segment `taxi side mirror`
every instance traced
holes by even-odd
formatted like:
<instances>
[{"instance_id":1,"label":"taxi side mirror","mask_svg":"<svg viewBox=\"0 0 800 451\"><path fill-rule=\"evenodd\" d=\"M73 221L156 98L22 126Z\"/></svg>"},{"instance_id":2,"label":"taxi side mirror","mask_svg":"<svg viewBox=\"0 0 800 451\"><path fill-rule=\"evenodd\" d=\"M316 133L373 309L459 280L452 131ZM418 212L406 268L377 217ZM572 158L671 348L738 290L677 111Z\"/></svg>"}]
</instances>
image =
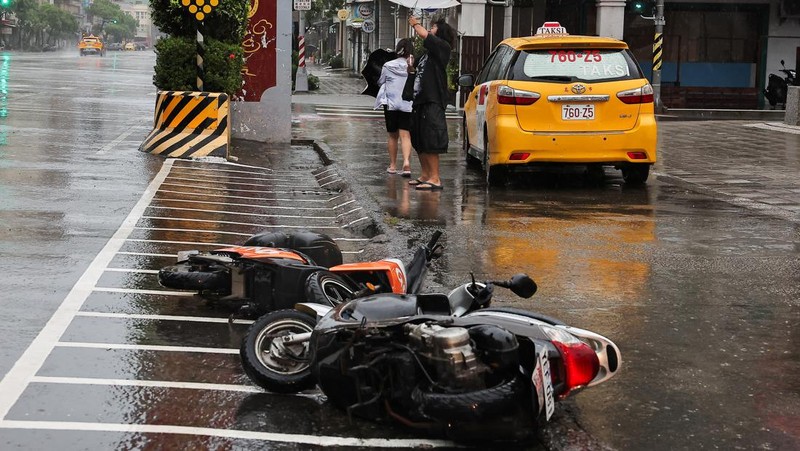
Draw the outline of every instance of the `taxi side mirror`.
<instances>
[{"instance_id":1,"label":"taxi side mirror","mask_svg":"<svg viewBox=\"0 0 800 451\"><path fill-rule=\"evenodd\" d=\"M458 85L462 87L470 88L474 86L474 76L471 74L463 74L465 75L461 75L458 79Z\"/></svg>"}]
</instances>

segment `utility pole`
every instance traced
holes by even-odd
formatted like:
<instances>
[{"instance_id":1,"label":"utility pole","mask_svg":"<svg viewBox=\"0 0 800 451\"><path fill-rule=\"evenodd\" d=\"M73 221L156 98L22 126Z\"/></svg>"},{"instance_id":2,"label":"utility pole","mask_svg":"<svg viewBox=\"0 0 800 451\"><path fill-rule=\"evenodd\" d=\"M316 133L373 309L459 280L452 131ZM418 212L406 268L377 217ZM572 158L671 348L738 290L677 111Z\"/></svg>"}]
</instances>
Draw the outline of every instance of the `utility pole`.
<instances>
[{"instance_id":1,"label":"utility pole","mask_svg":"<svg viewBox=\"0 0 800 451\"><path fill-rule=\"evenodd\" d=\"M656 11L654 19L655 27L653 50L653 78L652 82L654 91L655 109L657 113L664 113L664 106L661 100L661 68L663 60L663 52L662 48L663 40L663 30L665 25L664 8L664 0L656 0Z\"/></svg>"}]
</instances>

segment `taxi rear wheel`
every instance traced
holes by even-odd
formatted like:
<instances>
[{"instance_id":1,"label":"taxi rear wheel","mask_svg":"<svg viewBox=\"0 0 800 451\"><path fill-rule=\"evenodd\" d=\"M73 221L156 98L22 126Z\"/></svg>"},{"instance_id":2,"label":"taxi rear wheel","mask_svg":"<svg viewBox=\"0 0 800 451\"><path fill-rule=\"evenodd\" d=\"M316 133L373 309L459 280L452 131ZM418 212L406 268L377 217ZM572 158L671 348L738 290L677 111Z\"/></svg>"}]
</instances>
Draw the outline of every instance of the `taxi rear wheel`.
<instances>
[{"instance_id":1,"label":"taxi rear wheel","mask_svg":"<svg viewBox=\"0 0 800 451\"><path fill-rule=\"evenodd\" d=\"M480 160L475 157L469 153L470 146L468 133L467 128L466 119L464 119L462 125L462 149L465 156L465 160L468 166L476 166L480 164Z\"/></svg>"},{"instance_id":2,"label":"taxi rear wheel","mask_svg":"<svg viewBox=\"0 0 800 451\"><path fill-rule=\"evenodd\" d=\"M483 168L485 173L487 185L492 186L502 185L507 179L507 169L505 166L501 165L490 166L489 161L489 145L486 131L484 134L484 145Z\"/></svg>"},{"instance_id":3,"label":"taxi rear wheel","mask_svg":"<svg viewBox=\"0 0 800 451\"><path fill-rule=\"evenodd\" d=\"M645 183L648 179L650 168L650 164L634 164L622 167L622 173L625 183L631 185L640 185Z\"/></svg>"}]
</instances>

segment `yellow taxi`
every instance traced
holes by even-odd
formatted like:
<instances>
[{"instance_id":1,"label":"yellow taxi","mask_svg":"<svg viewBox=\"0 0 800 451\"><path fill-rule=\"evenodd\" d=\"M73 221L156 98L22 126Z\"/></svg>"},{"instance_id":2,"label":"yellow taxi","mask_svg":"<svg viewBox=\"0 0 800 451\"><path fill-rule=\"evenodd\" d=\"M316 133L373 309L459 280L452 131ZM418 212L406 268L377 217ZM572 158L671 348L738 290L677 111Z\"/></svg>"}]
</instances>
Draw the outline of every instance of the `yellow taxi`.
<instances>
[{"instance_id":1,"label":"yellow taxi","mask_svg":"<svg viewBox=\"0 0 800 451\"><path fill-rule=\"evenodd\" d=\"M523 170L540 164L581 164L595 170L609 165L621 170L626 184L646 183L652 163L656 162L657 125L654 114L654 91L625 43L611 38L570 35L556 22L547 22L531 37L508 38L500 43L487 59L477 76L463 74L459 79L459 86L471 88L464 106L464 147L468 159L482 164L488 184L495 184L505 179L508 170Z\"/></svg>"},{"instance_id":2,"label":"yellow taxi","mask_svg":"<svg viewBox=\"0 0 800 451\"><path fill-rule=\"evenodd\" d=\"M123 49L126 51L135 51L136 49L136 47L134 43L133 42L129 42L125 44Z\"/></svg>"}]
</instances>

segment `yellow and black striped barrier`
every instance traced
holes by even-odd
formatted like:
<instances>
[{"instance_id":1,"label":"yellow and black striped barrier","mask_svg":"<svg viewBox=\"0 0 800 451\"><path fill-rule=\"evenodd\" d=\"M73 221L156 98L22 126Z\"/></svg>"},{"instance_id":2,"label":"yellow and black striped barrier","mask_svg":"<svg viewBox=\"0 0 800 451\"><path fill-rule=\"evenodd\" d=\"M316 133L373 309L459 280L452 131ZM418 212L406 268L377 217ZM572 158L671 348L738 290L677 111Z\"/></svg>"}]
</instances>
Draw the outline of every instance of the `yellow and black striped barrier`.
<instances>
[{"instance_id":1,"label":"yellow and black striped barrier","mask_svg":"<svg viewBox=\"0 0 800 451\"><path fill-rule=\"evenodd\" d=\"M216 156L227 158L230 145L229 96L223 93L180 91L159 91L156 100L154 128L139 148L140 151L176 158L194 158L208 156Z\"/></svg>"},{"instance_id":2,"label":"yellow and black striped barrier","mask_svg":"<svg viewBox=\"0 0 800 451\"><path fill-rule=\"evenodd\" d=\"M656 33L654 37L653 52L653 70L661 70L662 62L662 57L663 53L662 49L663 41L663 33Z\"/></svg>"}]
</instances>

